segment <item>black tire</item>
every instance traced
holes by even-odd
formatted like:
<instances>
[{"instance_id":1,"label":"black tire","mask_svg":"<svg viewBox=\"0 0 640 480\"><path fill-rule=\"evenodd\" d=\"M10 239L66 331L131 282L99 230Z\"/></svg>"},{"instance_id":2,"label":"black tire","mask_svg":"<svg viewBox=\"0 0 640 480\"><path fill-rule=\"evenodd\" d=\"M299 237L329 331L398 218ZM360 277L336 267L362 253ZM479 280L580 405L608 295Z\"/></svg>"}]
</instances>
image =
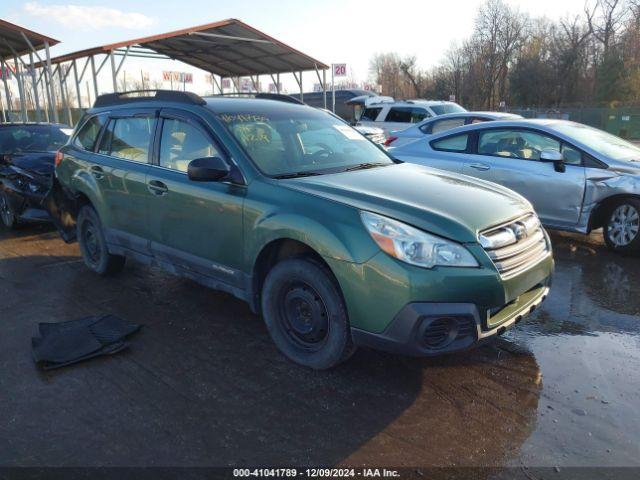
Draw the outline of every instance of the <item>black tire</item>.
<instances>
[{"instance_id":1,"label":"black tire","mask_svg":"<svg viewBox=\"0 0 640 480\"><path fill-rule=\"evenodd\" d=\"M77 219L77 237L85 265L91 270L100 275L105 276L114 274L120 272L124 266L126 258L118 255L113 255L108 252L107 246L102 227L99 217L93 207L86 205L80 209Z\"/></svg>"},{"instance_id":2,"label":"black tire","mask_svg":"<svg viewBox=\"0 0 640 480\"><path fill-rule=\"evenodd\" d=\"M18 224L17 216L9 200L8 195L4 191L0 190L0 221L5 228L12 229L16 228Z\"/></svg>"},{"instance_id":3,"label":"black tire","mask_svg":"<svg viewBox=\"0 0 640 480\"><path fill-rule=\"evenodd\" d=\"M312 260L299 258L292 258L276 264L268 274L262 290L261 300L262 312L269 332L275 344L285 356L298 364L318 370L329 369L348 359L355 351L351 336L350 327L346 310L338 285L331 273L322 265Z\"/></svg>"},{"instance_id":4,"label":"black tire","mask_svg":"<svg viewBox=\"0 0 640 480\"><path fill-rule=\"evenodd\" d=\"M606 245L610 250L627 255L640 255L640 200L635 198L625 198L614 203L607 212L604 223L603 230L603 234Z\"/></svg>"}]
</instances>

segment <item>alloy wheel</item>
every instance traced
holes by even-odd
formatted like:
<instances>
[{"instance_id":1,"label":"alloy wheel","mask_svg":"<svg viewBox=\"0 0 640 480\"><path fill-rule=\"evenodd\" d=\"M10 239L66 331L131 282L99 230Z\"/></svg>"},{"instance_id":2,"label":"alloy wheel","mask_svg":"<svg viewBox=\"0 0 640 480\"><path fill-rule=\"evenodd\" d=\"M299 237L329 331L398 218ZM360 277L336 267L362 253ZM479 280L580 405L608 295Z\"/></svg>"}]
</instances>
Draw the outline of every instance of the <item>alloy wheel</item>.
<instances>
[{"instance_id":1,"label":"alloy wheel","mask_svg":"<svg viewBox=\"0 0 640 480\"><path fill-rule=\"evenodd\" d=\"M634 206L629 204L623 204L616 208L611 215L607 227L607 231L609 238L614 245L618 247L623 247L628 245L635 240L640 230L640 215Z\"/></svg>"}]
</instances>

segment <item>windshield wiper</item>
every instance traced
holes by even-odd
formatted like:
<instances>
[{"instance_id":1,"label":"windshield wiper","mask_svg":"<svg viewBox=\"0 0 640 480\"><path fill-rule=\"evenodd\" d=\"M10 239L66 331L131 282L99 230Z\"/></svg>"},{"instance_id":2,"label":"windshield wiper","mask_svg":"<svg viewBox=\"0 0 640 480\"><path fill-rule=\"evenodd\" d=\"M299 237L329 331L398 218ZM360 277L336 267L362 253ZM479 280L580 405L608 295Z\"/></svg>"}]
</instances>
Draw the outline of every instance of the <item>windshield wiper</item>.
<instances>
[{"instance_id":1,"label":"windshield wiper","mask_svg":"<svg viewBox=\"0 0 640 480\"><path fill-rule=\"evenodd\" d=\"M321 175L321 173L310 171L303 171L299 172L296 172L278 175L277 175L272 178L281 179L297 178L299 177L314 176Z\"/></svg>"},{"instance_id":2,"label":"windshield wiper","mask_svg":"<svg viewBox=\"0 0 640 480\"><path fill-rule=\"evenodd\" d=\"M343 170L344 172L357 170L364 169L373 168L381 166L385 166L388 164L380 163L361 163L347 168Z\"/></svg>"}]
</instances>

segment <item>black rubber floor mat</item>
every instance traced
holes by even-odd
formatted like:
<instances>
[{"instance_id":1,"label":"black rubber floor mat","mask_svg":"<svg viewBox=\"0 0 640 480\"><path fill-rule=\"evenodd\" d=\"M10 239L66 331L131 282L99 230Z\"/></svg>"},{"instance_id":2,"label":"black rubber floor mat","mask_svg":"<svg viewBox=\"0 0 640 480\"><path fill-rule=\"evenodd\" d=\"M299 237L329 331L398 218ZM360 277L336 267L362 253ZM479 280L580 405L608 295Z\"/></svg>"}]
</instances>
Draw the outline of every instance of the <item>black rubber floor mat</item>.
<instances>
[{"instance_id":1,"label":"black rubber floor mat","mask_svg":"<svg viewBox=\"0 0 640 480\"><path fill-rule=\"evenodd\" d=\"M124 339L140 329L140 325L131 323L112 315L88 317L72 321L57 323L43 323L39 324L40 337L35 337L31 340L34 359L38 367L47 370L58 368L99 356L117 353L128 347Z\"/></svg>"}]
</instances>

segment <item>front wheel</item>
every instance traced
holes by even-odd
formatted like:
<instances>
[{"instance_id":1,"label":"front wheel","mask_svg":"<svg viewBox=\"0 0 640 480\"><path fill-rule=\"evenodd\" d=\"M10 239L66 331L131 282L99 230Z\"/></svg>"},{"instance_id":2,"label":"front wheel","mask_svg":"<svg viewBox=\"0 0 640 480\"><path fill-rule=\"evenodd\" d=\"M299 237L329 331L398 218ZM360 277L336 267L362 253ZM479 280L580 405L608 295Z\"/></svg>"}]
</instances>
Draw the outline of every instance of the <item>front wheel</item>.
<instances>
[{"instance_id":1,"label":"front wheel","mask_svg":"<svg viewBox=\"0 0 640 480\"><path fill-rule=\"evenodd\" d=\"M632 198L621 200L612 206L607 215L603 233L605 242L611 250L625 254L629 254L636 255L640 254L640 200Z\"/></svg>"},{"instance_id":2,"label":"front wheel","mask_svg":"<svg viewBox=\"0 0 640 480\"><path fill-rule=\"evenodd\" d=\"M17 217L15 212L11 204L7 194L3 191L0 191L0 220L5 227L9 229L14 229L17 225Z\"/></svg>"},{"instance_id":3,"label":"front wheel","mask_svg":"<svg viewBox=\"0 0 640 480\"><path fill-rule=\"evenodd\" d=\"M346 309L336 282L331 274L323 265L311 260L294 258L280 262L270 271L265 281L261 297L262 312L269 332L275 344L286 357L299 364L318 370L331 368L346 360L354 351Z\"/></svg>"},{"instance_id":4,"label":"front wheel","mask_svg":"<svg viewBox=\"0 0 640 480\"><path fill-rule=\"evenodd\" d=\"M80 210L77 219L77 237L85 265L91 270L100 275L106 276L121 271L125 263L125 257L111 254L108 251L106 242L99 217L96 211L90 205L85 205Z\"/></svg>"}]
</instances>

